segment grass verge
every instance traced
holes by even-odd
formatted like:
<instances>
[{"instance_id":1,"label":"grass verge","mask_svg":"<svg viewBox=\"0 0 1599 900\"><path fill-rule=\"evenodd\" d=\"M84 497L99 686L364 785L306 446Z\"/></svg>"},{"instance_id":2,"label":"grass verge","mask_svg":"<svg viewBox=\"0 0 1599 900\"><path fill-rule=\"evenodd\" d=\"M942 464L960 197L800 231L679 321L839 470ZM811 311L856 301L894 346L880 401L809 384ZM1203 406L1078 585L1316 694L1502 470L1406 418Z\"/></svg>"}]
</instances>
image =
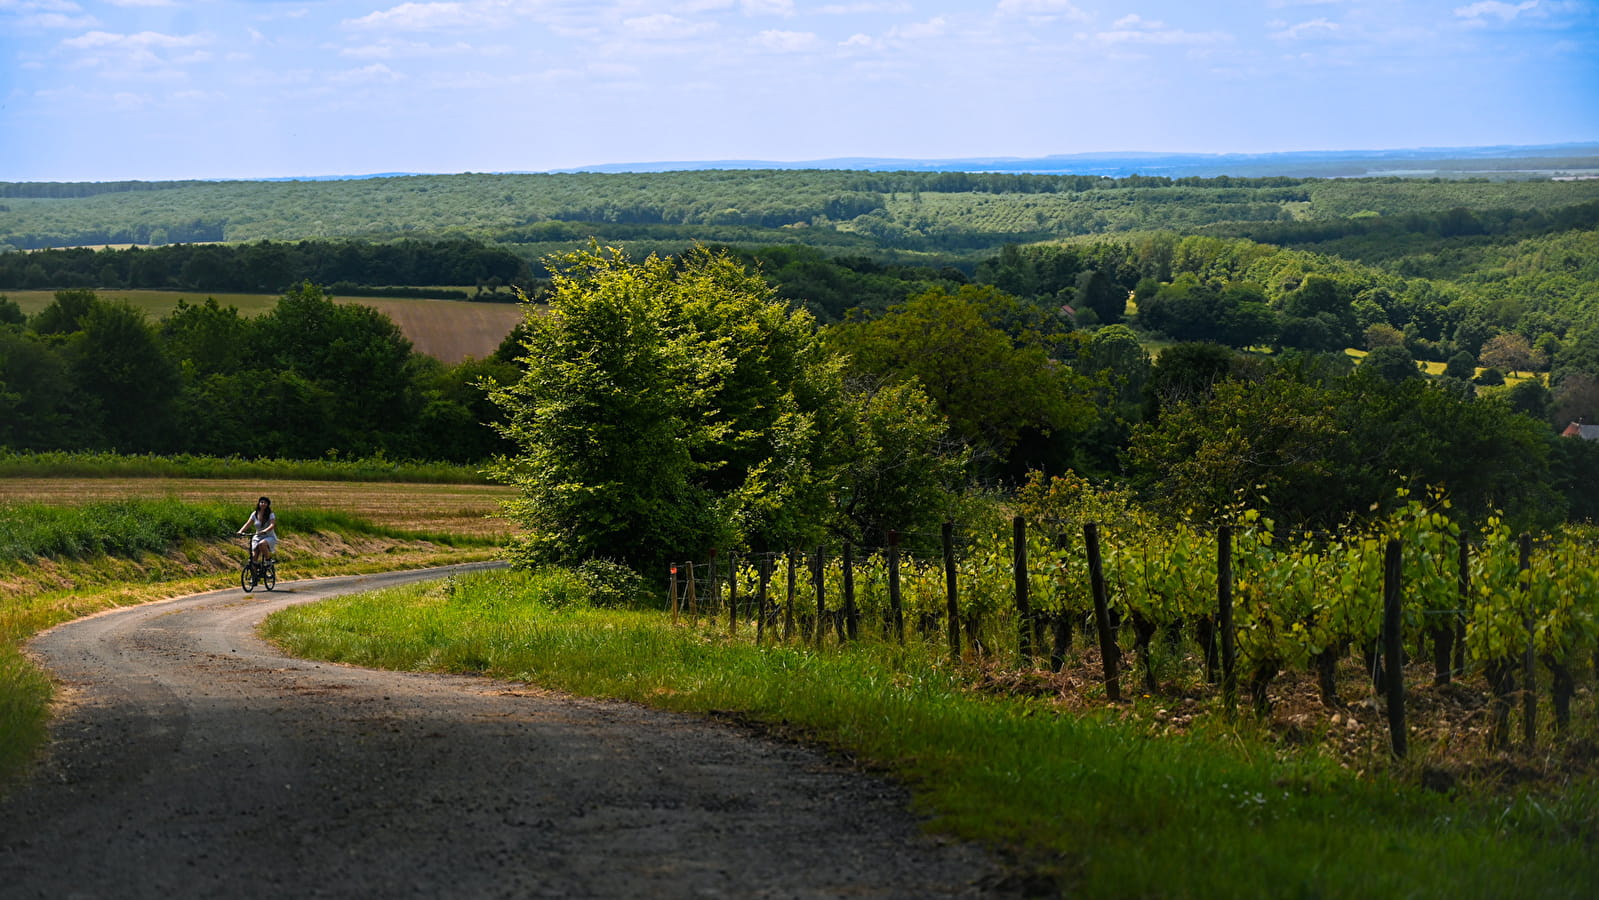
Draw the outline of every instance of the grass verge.
<instances>
[{"instance_id":1,"label":"grass verge","mask_svg":"<svg viewBox=\"0 0 1599 900\"><path fill-rule=\"evenodd\" d=\"M830 746L907 780L935 828L1009 849L1068 895L1084 897L1591 897L1599 888L1591 860L1599 815L1599 790L1589 781L1555 796L1428 792L1378 773L1359 777L1315 749L1285 752L1242 727L1216 725L1157 739L1138 723L1109 714L1065 714L1041 699L980 697L934 647L866 642L819 653L793 647L755 647L751 641L668 624L659 613L589 609L573 601L579 592L566 572L476 574L430 585L344 598L281 612L267 621L267 636L297 655L387 668L487 674L686 712L727 711Z\"/></svg>"}]
</instances>

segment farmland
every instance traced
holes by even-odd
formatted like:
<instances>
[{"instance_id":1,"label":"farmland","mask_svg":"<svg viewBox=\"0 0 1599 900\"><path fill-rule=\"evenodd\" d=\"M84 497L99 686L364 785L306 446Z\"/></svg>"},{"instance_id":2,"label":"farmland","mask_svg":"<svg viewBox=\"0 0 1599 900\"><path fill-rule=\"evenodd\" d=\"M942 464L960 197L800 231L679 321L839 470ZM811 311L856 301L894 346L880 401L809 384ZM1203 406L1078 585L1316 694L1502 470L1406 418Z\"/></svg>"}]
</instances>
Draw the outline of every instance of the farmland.
<instances>
[{"instance_id":1,"label":"farmland","mask_svg":"<svg viewBox=\"0 0 1599 900\"><path fill-rule=\"evenodd\" d=\"M518 303L432 300L403 297L364 297L356 298L336 298L336 302L371 307L392 319L419 352L454 366L468 357L483 358L491 355L524 315L524 308ZM257 317L274 309L279 295L126 289L102 292L103 299L125 301L154 320L173 312L180 300L194 306L214 298L220 306L237 308L242 317ZM54 290L10 291L6 293L25 313L33 316L54 300Z\"/></svg>"}]
</instances>

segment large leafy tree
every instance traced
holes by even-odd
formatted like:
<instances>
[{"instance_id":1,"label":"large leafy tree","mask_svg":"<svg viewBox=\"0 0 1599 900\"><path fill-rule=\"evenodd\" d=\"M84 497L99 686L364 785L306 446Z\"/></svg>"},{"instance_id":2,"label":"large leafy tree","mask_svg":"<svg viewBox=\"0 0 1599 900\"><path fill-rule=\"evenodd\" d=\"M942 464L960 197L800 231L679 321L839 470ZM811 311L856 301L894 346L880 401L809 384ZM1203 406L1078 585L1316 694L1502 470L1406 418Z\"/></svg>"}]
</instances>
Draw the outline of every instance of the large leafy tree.
<instances>
[{"instance_id":1,"label":"large leafy tree","mask_svg":"<svg viewBox=\"0 0 1599 900\"><path fill-rule=\"evenodd\" d=\"M1086 381L1069 368L1050 360L1046 347L1026 336L1013 337L986 319L985 308L1004 303L1007 296L990 286L962 286L955 294L938 288L915 296L876 319L844 323L828 331L834 345L849 355L856 372L882 379L916 381L948 420L953 434L981 452L1004 461L1028 434L1075 433L1087 428L1095 416Z\"/></svg>"},{"instance_id":2,"label":"large leafy tree","mask_svg":"<svg viewBox=\"0 0 1599 900\"><path fill-rule=\"evenodd\" d=\"M923 507L906 486L874 482L850 465L903 450L916 460L929 451L928 417L915 415L926 401L901 403L897 413L878 402L855 403L845 388L841 360L823 346L810 315L779 303L769 285L725 254L698 250L677 261L652 257L636 263L618 251L593 248L552 260L553 288L547 316L531 311L525 323L521 378L490 393L505 416L499 428L519 451L494 469L497 476L521 489L507 510L527 528L517 554L528 564L606 557L644 569L677 555L743 546L769 550L816 537L829 521L875 527L897 502ZM897 415L913 424L897 430L885 421ZM847 509L841 518L832 511L841 501Z\"/></svg>"}]
</instances>

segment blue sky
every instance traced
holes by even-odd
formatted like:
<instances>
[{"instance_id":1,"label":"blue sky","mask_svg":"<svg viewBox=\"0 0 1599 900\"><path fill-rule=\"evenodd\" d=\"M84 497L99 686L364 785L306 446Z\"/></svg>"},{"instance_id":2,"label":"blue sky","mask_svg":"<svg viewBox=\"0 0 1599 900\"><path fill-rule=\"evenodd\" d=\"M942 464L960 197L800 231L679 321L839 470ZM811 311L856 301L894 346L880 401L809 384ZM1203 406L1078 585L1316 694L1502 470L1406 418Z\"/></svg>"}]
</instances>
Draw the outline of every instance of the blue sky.
<instances>
[{"instance_id":1,"label":"blue sky","mask_svg":"<svg viewBox=\"0 0 1599 900\"><path fill-rule=\"evenodd\" d=\"M1256 152L1551 143L1599 140L1599 0L1263 0L1211 3L1177 0L446 0L0 0L0 181L237 178L390 172L536 171L591 164L672 160L1023 156L1104 151Z\"/></svg>"}]
</instances>

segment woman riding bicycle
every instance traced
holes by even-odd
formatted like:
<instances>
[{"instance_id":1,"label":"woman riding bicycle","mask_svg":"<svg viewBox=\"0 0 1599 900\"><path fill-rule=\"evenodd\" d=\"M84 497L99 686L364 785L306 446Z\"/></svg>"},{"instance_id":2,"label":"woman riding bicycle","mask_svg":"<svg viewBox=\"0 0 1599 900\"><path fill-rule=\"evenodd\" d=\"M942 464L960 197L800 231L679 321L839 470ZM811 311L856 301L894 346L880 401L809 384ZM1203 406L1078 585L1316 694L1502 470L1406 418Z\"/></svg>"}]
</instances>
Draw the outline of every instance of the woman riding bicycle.
<instances>
[{"instance_id":1,"label":"woman riding bicycle","mask_svg":"<svg viewBox=\"0 0 1599 900\"><path fill-rule=\"evenodd\" d=\"M254 535L251 544L252 555L257 563L265 563L275 556L277 543L276 524L276 517L268 497L262 496L248 519L237 533L242 534L253 529Z\"/></svg>"}]
</instances>

